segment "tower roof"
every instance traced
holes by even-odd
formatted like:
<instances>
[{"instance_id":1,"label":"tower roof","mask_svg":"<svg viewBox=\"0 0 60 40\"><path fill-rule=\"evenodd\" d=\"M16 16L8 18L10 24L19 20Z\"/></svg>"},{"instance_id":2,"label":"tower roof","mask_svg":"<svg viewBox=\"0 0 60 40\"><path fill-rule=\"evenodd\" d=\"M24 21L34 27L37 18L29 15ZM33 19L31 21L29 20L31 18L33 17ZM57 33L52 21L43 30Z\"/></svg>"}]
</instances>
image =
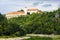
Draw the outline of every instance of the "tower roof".
<instances>
[{"instance_id":1,"label":"tower roof","mask_svg":"<svg viewBox=\"0 0 60 40\"><path fill-rule=\"evenodd\" d=\"M27 9L27 11L35 11L39 9L36 8L31 8Z\"/></svg>"}]
</instances>

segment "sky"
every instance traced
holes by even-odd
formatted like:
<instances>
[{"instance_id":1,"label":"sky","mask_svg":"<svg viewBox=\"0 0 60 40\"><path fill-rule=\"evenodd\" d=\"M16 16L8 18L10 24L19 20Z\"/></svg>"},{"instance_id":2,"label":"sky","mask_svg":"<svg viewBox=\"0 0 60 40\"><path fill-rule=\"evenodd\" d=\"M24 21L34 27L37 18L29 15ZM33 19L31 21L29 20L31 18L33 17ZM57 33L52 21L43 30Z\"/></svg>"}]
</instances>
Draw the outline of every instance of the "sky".
<instances>
[{"instance_id":1,"label":"sky","mask_svg":"<svg viewBox=\"0 0 60 40\"><path fill-rule=\"evenodd\" d=\"M46 11L50 11L57 10L60 6L60 0L0 0L0 12L3 14L7 14L5 13L16 11L26 7L30 8L28 7L31 7L38 8L39 10Z\"/></svg>"}]
</instances>

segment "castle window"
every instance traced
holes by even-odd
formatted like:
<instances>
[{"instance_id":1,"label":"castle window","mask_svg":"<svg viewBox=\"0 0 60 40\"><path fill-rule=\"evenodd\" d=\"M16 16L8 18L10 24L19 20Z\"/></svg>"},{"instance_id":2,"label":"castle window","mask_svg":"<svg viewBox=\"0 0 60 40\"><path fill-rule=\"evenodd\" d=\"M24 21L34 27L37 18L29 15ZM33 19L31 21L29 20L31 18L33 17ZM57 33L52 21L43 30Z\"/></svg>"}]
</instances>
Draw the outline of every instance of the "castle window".
<instances>
[{"instance_id":1,"label":"castle window","mask_svg":"<svg viewBox=\"0 0 60 40\"><path fill-rule=\"evenodd\" d=\"M30 15L30 12L27 12L28 15Z\"/></svg>"}]
</instances>

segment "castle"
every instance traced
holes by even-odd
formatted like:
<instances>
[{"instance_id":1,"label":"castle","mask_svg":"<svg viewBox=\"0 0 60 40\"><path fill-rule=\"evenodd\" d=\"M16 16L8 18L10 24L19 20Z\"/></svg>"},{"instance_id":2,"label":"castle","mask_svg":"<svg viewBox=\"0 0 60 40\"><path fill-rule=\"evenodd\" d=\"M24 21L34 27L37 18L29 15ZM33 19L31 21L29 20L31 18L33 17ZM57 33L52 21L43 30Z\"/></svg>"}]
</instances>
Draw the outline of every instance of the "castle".
<instances>
[{"instance_id":1,"label":"castle","mask_svg":"<svg viewBox=\"0 0 60 40\"><path fill-rule=\"evenodd\" d=\"M20 16L23 15L27 15L38 12L38 9L36 8L24 8L24 9L14 12L7 13L6 15L7 19Z\"/></svg>"}]
</instances>

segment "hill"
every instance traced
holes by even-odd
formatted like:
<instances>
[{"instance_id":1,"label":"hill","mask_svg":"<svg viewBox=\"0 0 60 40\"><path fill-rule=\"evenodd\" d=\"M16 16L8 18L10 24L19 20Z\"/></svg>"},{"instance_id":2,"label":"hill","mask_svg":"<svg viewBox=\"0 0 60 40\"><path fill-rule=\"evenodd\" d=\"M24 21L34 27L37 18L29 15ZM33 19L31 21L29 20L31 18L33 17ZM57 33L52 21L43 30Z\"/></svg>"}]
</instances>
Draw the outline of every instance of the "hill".
<instances>
[{"instance_id":1,"label":"hill","mask_svg":"<svg viewBox=\"0 0 60 40\"><path fill-rule=\"evenodd\" d=\"M7 20L1 13L0 16L0 36L22 36L26 34L32 34L30 33L39 34L60 34L60 7L59 9L52 12L43 12L43 14L38 13L40 14L36 13L32 13L31 15L23 16L15 17Z\"/></svg>"}]
</instances>

